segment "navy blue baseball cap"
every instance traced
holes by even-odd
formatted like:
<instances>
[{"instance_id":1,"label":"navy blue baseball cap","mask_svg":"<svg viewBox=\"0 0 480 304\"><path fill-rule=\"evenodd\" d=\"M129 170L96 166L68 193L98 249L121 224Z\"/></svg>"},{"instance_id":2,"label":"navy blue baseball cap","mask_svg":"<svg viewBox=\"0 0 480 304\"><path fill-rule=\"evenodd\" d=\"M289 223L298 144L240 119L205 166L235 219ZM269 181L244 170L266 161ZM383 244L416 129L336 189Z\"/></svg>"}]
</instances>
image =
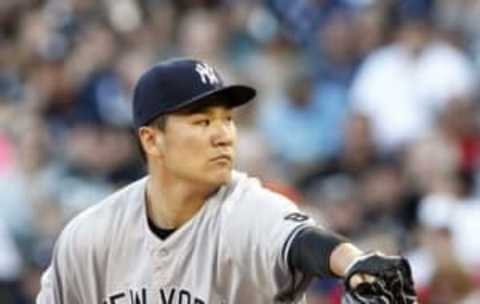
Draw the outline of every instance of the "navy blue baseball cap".
<instances>
[{"instance_id":1,"label":"navy blue baseball cap","mask_svg":"<svg viewBox=\"0 0 480 304\"><path fill-rule=\"evenodd\" d=\"M219 74L210 66L202 61L191 59L175 59L156 64L144 73L140 78L135 86L133 100L133 119L135 128L139 128L146 125L160 115L175 112L206 100L207 97L216 96L220 96L227 106L234 107L247 103L254 98L256 94L256 90L248 86L242 85L231 85L225 86Z\"/></svg>"}]
</instances>

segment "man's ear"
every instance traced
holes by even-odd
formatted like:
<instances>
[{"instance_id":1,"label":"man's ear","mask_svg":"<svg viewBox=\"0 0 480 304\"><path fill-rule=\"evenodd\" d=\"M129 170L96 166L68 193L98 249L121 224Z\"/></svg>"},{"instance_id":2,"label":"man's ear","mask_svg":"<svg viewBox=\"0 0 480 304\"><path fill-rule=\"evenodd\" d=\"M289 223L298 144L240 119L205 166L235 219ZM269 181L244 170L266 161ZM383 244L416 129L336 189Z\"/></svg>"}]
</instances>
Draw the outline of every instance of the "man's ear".
<instances>
[{"instance_id":1,"label":"man's ear","mask_svg":"<svg viewBox=\"0 0 480 304\"><path fill-rule=\"evenodd\" d=\"M146 127L142 127L138 130L138 134L141 144L146 155L150 155L154 157L162 157L164 153L165 144L164 137L164 133L161 131L152 127L144 126Z\"/></svg>"}]
</instances>

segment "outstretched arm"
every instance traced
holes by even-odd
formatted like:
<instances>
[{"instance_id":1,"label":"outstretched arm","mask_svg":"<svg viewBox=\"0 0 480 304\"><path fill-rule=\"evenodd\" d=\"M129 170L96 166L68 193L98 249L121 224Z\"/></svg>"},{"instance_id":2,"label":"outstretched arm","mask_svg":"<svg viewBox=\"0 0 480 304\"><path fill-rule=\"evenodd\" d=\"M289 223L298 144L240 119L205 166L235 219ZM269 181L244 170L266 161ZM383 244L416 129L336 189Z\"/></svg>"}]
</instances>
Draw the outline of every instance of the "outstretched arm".
<instances>
[{"instance_id":1,"label":"outstretched arm","mask_svg":"<svg viewBox=\"0 0 480 304\"><path fill-rule=\"evenodd\" d=\"M387 256L377 253L366 254L343 238L329 232L316 227L309 227L299 232L293 241L289 252L288 261L291 268L312 276L323 277L338 277L343 278L346 292L345 303L378 303L397 304L413 304L417 302L411 270L407 260L399 256Z\"/></svg>"}]
</instances>

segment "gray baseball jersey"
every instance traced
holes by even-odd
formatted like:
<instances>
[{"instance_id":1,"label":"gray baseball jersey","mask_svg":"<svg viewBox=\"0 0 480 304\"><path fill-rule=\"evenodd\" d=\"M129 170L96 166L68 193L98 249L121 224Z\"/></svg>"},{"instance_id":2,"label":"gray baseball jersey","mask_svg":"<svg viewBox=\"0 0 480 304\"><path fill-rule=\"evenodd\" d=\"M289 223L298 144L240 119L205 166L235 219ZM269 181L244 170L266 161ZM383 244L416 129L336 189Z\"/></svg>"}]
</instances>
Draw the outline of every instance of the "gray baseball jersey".
<instances>
[{"instance_id":1,"label":"gray baseball jersey","mask_svg":"<svg viewBox=\"0 0 480 304\"><path fill-rule=\"evenodd\" d=\"M234 172L231 182L206 201L204 205L194 217L164 240L159 239L149 228L145 204L146 177L113 194L105 200L80 214L68 224L57 241L50 267L43 275L41 290L36 304L85 304L89 303L116 304L137 304L272 303L305 303L303 292L310 279L299 273L291 273L287 264L287 254L291 242L297 232L307 225L314 225L313 221L299 213L295 205L285 198L262 187L257 180L239 172Z\"/></svg>"}]
</instances>

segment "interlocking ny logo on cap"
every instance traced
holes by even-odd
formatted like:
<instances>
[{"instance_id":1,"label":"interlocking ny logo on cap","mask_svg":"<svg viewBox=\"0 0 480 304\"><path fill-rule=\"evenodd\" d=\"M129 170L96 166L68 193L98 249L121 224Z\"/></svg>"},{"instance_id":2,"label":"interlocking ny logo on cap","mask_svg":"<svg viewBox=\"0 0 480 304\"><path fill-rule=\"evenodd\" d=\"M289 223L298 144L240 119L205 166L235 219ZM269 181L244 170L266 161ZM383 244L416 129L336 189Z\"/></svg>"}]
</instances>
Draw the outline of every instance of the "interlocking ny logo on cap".
<instances>
[{"instance_id":1,"label":"interlocking ny logo on cap","mask_svg":"<svg viewBox=\"0 0 480 304\"><path fill-rule=\"evenodd\" d=\"M219 83L219 79L217 77L213 68L208 65L204 63L198 63L196 66L195 71L200 75L202 83L206 84L209 83L212 85L217 84Z\"/></svg>"}]
</instances>

